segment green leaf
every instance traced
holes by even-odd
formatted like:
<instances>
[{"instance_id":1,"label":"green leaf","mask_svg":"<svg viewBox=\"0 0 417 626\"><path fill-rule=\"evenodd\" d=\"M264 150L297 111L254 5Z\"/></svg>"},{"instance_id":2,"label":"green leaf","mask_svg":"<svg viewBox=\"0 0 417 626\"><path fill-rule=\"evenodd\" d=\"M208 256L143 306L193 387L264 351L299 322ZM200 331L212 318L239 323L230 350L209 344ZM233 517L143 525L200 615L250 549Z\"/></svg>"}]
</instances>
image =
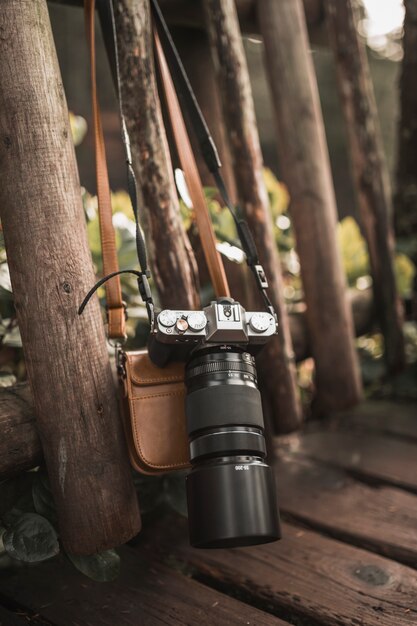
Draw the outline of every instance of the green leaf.
<instances>
[{"instance_id":1,"label":"green leaf","mask_svg":"<svg viewBox=\"0 0 417 626\"><path fill-rule=\"evenodd\" d=\"M56 532L52 525L46 519L35 513L23 513L18 519L3 535L3 541L6 552L13 558L27 563L43 561L50 558L59 553L59 546Z\"/></svg>"},{"instance_id":2,"label":"green leaf","mask_svg":"<svg viewBox=\"0 0 417 626\"><path fill-rule=\"evenodd\" d=\"M365 240L362 236L358 225L353 217L347 217L339 223L337 232L339 244L341 252L344 269L350 286L355 286L357 279L362 276L368 275L370 271L369 261L369 257Z\"/></svg>"},{"instance_id":3,"label":"green leaf","mask_svg":"<svg viewBox=\"0 0 417 626\"><path fill-rule=\"evenodd\" d=\"M115 580L118 576L120 572L120 558L115 550L109 550L93 555L83 556L67 553L68 557L75 567L82 573L92 579L99 582L107 582Z\"/></svg>"},{"instance_id":4,"label":"green leaf","mask_svg":"<svg viewBox=\"0 0 417 626\"><path fill-rule=\"evenodd\" d=\"M395 256L395 272L397 288L401 297L411 297L413 286L413 282L416 271L416 267L407 255L398 252Z\"/></svg>"}]
</instances>

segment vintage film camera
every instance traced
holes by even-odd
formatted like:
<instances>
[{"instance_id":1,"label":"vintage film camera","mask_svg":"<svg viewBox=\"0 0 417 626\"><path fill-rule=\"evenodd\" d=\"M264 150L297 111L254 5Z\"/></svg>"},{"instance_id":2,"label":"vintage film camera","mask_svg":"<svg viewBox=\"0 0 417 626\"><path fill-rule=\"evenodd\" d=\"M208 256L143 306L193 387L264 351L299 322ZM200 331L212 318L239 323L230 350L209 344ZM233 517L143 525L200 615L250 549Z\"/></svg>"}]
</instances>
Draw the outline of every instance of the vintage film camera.
<instances>
[{"instance_id":1,"label":"vintage film camera","mask_svg":"<svg viewBox=\"0 0 417 626\"><path fill-rule=\"evenodd\" d=\"M187 478L187 495L191 544L196 547L233 547L270 542L281 538L273 476L270 466L265 462L266 452L261 396L258 389L254 355L277 331L276 317L270 312L248 312L237 302L227 297L213 302L201 311L184 311L162 310L157 317L149 348L150 357L156 365L162 366L172 360L184 360L186 364L185 382L187 391L186 413L192 469Z\"/></svg>"}]
</instances>

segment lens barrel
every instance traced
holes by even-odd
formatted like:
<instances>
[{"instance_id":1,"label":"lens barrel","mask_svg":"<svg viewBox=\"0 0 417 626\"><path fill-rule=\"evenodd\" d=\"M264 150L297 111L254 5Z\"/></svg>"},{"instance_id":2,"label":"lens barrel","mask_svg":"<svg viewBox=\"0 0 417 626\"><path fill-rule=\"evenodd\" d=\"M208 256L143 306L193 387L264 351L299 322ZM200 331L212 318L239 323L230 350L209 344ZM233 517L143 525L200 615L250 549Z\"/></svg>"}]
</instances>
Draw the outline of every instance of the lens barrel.
<instances>
[{"instance_id":1,"label":"lens barrel","mask_svg":"<svg viewBox=\"0 0 417 626\"><path fill-rule=\"evenodd\" d=\"M192 469L187 478L187 491L190 537L193 547L210 548L245 546L275 541L280 538L280 528L274 481L271 469L265 461L266 453L261 397L257 385L256 369L254 359L251 355L237 348L220 349L211 347L197 352L189 361L186 368L186 384L187 388L186 411Z\"/></svg>"}]
</instances>

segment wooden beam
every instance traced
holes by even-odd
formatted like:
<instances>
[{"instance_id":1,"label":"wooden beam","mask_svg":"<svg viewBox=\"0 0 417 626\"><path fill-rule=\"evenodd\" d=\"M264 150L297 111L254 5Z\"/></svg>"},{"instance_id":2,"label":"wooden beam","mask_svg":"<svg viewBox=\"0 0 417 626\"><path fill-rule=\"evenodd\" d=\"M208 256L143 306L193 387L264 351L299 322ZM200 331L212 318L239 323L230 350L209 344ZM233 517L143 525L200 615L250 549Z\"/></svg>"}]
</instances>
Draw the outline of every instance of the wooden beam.
<instances>
[{"instance_id":1,"label":"wooden beam","mask_svg":"<svg viewBox=\"0 0 417 626\"><path fill-rule=\"evenodd\" d=\"M45 0L3 0L0 15L0 159L1 180L0 193L1 216L17 315L40 436L57 509L61 540L69 552L90 553L124 543L141 529L138 505L128 462L98 300L94 298L82 318L77 315L78 306L95 279L87 241L85 220L67 108Z\"/></svg>"},{"instance_id":2,"label":"wooden beam","mask_svg":"<svg viewBox=\"0 0 417 626\"><path fill-rule=\"evenodd\" d=\"M194 0L191 2L188 0L160 0L160 5L169 24L176 26L185 26L195 28L202 28L204 21L202 6L202 0ZM242 32L250 34L255 34L259 33L259 27L256 12L256 0L235 0ZM304 6L308 25L312 27L321 25L323 19L323 15L322 0L304 0ZM79 7L83 6L83 0L49 0L49 2L70 6Z\"/></svg>"},{"instance_id":3,"label":"wooden beam","mask_svg":"<svg viewBox=\"0 0 417 626\"><path fill-rule=\"evenodd\" d=\"M228 141L232 155L233 168L236 181L238 203L254 237L260 260L269 282L269 295L276 311L279 324L279 335L266 345L258 359L259 373L266 401L270 406L270 415L276 432L289 432L298 428L302 420L302 410L297 386L295 365L288 318L283 293L283 282L279 256L276 244L267 190L263 178L263 162L248 68L234 0L204 0L204 4L207 27L217 70L218 87L222 102ZM264 308L261 298L255 297L257 308Z\"/></svg>"},{"instance_id":4,"label":"wooden beam","mask_svg":"<svg viewBox=\"0 0 417 626\"><path fill-rule=\"evenodd\" d=\"M354 0L324 0L329 33L329 39L335 58L341 104L345 119L353 173L365 238L368 246L376 309L384 340L386 364L390 373L396 373L404 367L405 361L404 339L402 331L403 315L402 308L396 287L396 280L394 268L394 236L392 223L393 209L389 173L385 157L371 77L365 47L357 32Z\"/></svg>"},{"instance_id":5,"label":"wooden beam","mask_svg":"<svg viewBox=\"0 0 417 626\"><path fill-rule=\"evenodd\" d=\"M277 146L284 180L290 192L290 209L295 232L306 304L311 347L315 362L317 390L317 410L327 411L357 403L361 396L361 385L359 368L353 342L353 322L345 297L346 285L336 238L337 211L316 77L310 51L303 9L302 0L262 0L258 5L260 24L263 37L277 130Z\"/></svg>"},{"instance_id":6,"label":"wooden beam","mask_svg":"<svg viewBox=\"0 0 417 626\"><path fill-rule=\"evenodd\" d=\"M199 308L198 285L198 271L193 252L182 223L169 152L156 85L149 4L146 0L139 0L134 3L124 0L119 0L115 5L115 20L117 33L123 109L131 144L134 166L142 199L139 203L142 210L153 277L163 307L191 309Z\"/></svg>"}]
</instances>

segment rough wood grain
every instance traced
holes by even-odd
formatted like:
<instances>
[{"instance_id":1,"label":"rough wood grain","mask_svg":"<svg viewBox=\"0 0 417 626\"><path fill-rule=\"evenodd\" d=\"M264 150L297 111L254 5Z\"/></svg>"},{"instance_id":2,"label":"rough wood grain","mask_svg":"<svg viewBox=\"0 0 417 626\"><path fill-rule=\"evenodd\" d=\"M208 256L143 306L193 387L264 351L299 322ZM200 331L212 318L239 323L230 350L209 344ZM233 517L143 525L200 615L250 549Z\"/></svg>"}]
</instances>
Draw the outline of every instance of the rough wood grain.
<instances>
[{"instance_id":1,"label":"rough wood grain","mask_svg":"<svg viewBox=\"0 0 417 626\"><path fill-rule=\"evenodd\" d=\"M288 448L298 455L318 460L334 466L343 468L367 481L379 484L386 484L401 487L413 492L417 492L417 444L403 441L371 433L364 432L360 433L343 430L333 432L305 432L302 437L293 436L293 439L288 439Z\"/></svg>"},{"instance_id":2,"label":"rough wood grain","mask_svg":"<svg viewBox=\"0 0 417 626\"><path fill-rule=\"evenodd\" d=\"M95 280L86 235L85 222L67 108L50 28L46 0L3 0L0 12L0 209L16 308L40 435L58 512L61 537L68 551L89 553L122 543L137 533L140 523L137 501L129 468L107 352L103 326L96 298L82 317L77 316L78 305Z\"/></svg>"},{"instance_id":3,"label":"rough wood grain","mask_svg":"<svg viewBox=\"0 0 417 626\"><path fill-rule=\"evenodd\" d=\"M123 109L130 137L135 171L142 194L141 207L153 277L163 307L192 309L199 308L197 268L192 250L181 220L166 135L163 125L160 103L157 92L151 34L150 8L148 0L119 0L114 7L118 43Z\"/></svg>"},{"instance_id":4,"label":"rough wood grain","mask_svg":"<svg viewBox=\"0 0 417 626\"><path fill-rule=\"evenodd\" d=\"M289 189L291 200L290 207L296 238L296 243L301 265L301 273L307 308L307 318L311 342L311 348L315 361L317 389L317 410L327 411L355 404L361 396L361 385L358 365L353 343L353 323L345 296L346 286L336 239L337 212L316 78L312 62L301 0L262 0L258 5L258 13L264 41L267 68L271 87L277 132L277 147L282 168L283 178Z\"/></svg>"},{"instance_id":5,"label":"rough wood grain","mask_svg":"<svg viewBox=\"0 0 417 626\"><path fill-rule=\"evenodd\" d=\"M279 507L285 517L343 541L368 549L414 567L417 561L416 529L417 525L417 496L398 489L383 487L373 487L354 480L346 472L309 460L296 458L291 454L281 452L275 466Z\"/></svg>"},{"instance_id":6,"label":"rough wood grain","mask_svg":"<svg viewBox=\"0 0 417 626\"><path fill-rule=\"evenodd\" d=\"M195 577L220 590L225 591L293 623L309 626L400 626L415 624L417 619L417 573L413 569L383 557L320 535L314 532L287 523L283 524L283 539L279 542L251 548L227 550L194 550L189 547L186 536L186 521L177 519L161 525L156 543L153 527L154 542L149 541L149 550L160 550L189 568Z\"/></svg>"},{"instance_id":7,"label":"rough wood grain","mask_svg":"<svg viewBox=\"0 0 417 626\"><path fill-rule=\"evenodd\" d=\"M267 191L263 178L263 161L256 121L249 73L241 36L236 8L233 0L203 0L206 22L216 67L228 138L232 156L238 203L254 237L260 260L269 282L269 295L276 311L279 324L279 334L266 345L259 357L258 362L261 384L276 432L288 432L298 428L302 420L302 410L297 388L295 362L287 313L283 293L283 283L279 256L275 240ZM260 297L255 300L257 309L265 307Z\"/></svg>"},{"instance_id":8,"label":"rough wood grain","mask_svg":"<svg viewBox=\"0 0 417 626\"><path fill-rule=\"evenodd\" d=\"M417 234L417 182L415 165L417 157L417 86L415 80L417 69L417 0L404 0L405 11L403 45L404 54L400 82L400 103L401 109L398 136L398 154L395 197L395 227L398 237L409 237ZM414 261L417 261L417 254L415 254Z\"/></svg>"},{"instance_id":9,"label":"rough wood grain","mask_svg":"<svg viewBox=\"0 0 417 626\"><path fill-rule=\"evenodd\" d=\"M140 552L124 547L120 552L122 563L122 571L118 580L106 584L93 582L82 575L63 559L54 560L0 579L0 594L17 601L22 606L31 609L57 626L163 626L214 626L252 625L257 626L285 626L285 622L213 590L163 566Z\"/></svg>"},{"instance_id":10,"label":"rough wood grain","mask_svg":"<svg viewBox=\"0 0 417 626\"><path fill-rule=\"evenodd\" d=\"M222 164L222 174L226 182L230 194L234 201L236 200L235 180L233 171L231 158L221 106L220 95L217 86L216 73L207 34L204 30L179 27L171 27L170 30L198 102L216 145ZM203 186L214 187L214 181L201 155L194 135L191 131L190 137Z\"/></svg>"},{"instance_id":11,"label":"rough wood grain","mask_svg":"<svg viewBox=\"0 0 417 626\"><path fill-rule=\"evenodd\" d=\"M357 31L355 15L355 0L324 0L330 43L335 56L340 98L345 120L353 174L363 228L368 247L377 317L384 337L385 358L389 371L393 373L402 369L405 363L404 340L402 330L403 315L402 306L397 292L394 265L394 238L392 222L393 208L388 167L386 163L373 88L365 47Z\"/></svg>"}]
</instances>

